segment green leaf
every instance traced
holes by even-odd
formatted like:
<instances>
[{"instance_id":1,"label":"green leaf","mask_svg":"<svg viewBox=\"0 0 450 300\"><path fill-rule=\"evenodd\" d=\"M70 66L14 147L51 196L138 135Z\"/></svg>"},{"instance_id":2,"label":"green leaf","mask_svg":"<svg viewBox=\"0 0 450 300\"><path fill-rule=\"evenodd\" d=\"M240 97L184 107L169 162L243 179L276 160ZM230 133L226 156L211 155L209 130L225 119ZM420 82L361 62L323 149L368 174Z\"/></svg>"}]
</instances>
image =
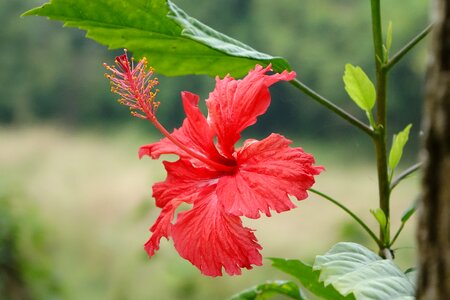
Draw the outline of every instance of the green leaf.
<instances>
[{"instance_id":1,"label":"green leaf","mask_svg":"<svg viewBox=\"0 0 450 300\"><path fill-rule=\"evenodd\" d=\"M332 285L341 293L345 295L353 293L357 300L383 300L387 299L394 300L413 300L415 292L415 285L399 268L392 260L383 259L370 250L356 243L337 243L332 249L322 256L317 256L313 268L315 270L320 270L320 279L327 285Z\"/></svg>"},{"instance_id":2,"label":"green leaf","mask_svg":"<svg viewBox=\"0 0 450 300\"><path fill-rule=\"evenodd\" d=\"M269 282L258 285L243 291L231 297L229 300L263 300L272 298L274 295L281 294L293 299L304 300L300 293L299 287L294 283L290 281L275 281L273 282Z\"/></svg>"},{"instance_id":3,"label":"green leaf","mask_svg":"<svg viewBox=\"0 0 450 300\"><path fill-rule=\"evenodd\" d=\"M382 228L386 228L387 222L386 216L381 208L378 208L374 210L370 210L370 211Z\"/></svg>"},{"instance_id":4,"label":"green leaf","mask_svg":"<svg viewBox=\"0 0 450 300\"><path fill-rule=\"evenodd\" d=\"M386 43L387 44L383 45L384 57L384 61L383 61L385 64L388 63L389 59L389 53L392 43L392 22L390 21L388 25L386 39Z\"/></svg>"},{"instance_id":5,"label":"green leaf","mask_svg":"<svg viewBox=\"0 0 450 300\"><path fill-rule=\"evenodd\" d=\"M390 233L388 229L390 228L389 224L389 220L381 208L378 208L374 210L370 210L370 211L380 225L380 228L382 228L384 235L385 242L389 242L390 238Z\"/></svg>"},{"instance_id":6,"label":"green leaf","mask_svg":"<svg viewBox=\"0 0 450 300\"><path fill-rule=\"evenodd\" d=\"M406 276L407 276L410 281L414 286L416 289L417 275L418 275L417 268L413 267L408 269L404 272Z\"/></svg>"},{"instance_id":7,"label":"green leaf","mask_svg":"<svg viewBox=\"0 0 450 300\"><path fill-rule=\"evenodd\" d=\"M321 282L319 280L319 272L313 270L311 266L304 263L299 260L292 260L277 258L269 258L273 262L272 266L294 277L300 281L304 288L305 288L317 296L326 299L334 299L338 300L343 299L348 300L355 299L353 295L343 296L331 286L326 286Z\"/></svg>"},{"instance_id":8,"label":"green leaf","mask_svg":"<svg viewBox=\"0 0 450 300\"><path fill-rule=\"evenodd\" d=\"M393 29L392 28L392 21L389 21L387 30L386 41L386 48L388 52L391 48L392 42Z\"/></svg>"},{"instance_id":9,"label":"green leaf","mask_svg":"<svg viewBox=\"0 0 450 300\"><path fill-rule=\"evenodd\" d=\"M24 16L34 15L47 17L54 20L63 21L65 26L76 27L87 32L86 36L102 44L107 45L111 49L126 48L134 53L138 57L146 56L157 72L165 75L174 76L190 74L207 74L211 76L230 74L237 77L244 75L257 64L265 66L272 62L274 70L280 72L290 67L286 60L279 57L275 57L259 52L244 44L212 29L188 15L169 0L60 0L51 0L50 2L24 13Z\"/></svg>"},{"instance_id":10,"label":"green leaf","mask_svg":"<svg viewBox=\"0 0 450 300\"><path fill-rule=\"evenodd\" d=\"M393 142L390 152L389 157L389 166L392 172L396 168L401 158L403 153L403 149L408 140L409 136L410 129L412 126L412 124L408 124L405 129L396 135L394 135Z\"/></svg>"},{"instance_id":11,"label":"green leaf","mask_svg":"<svg viewBox=\"0 0 450 300\"><path fill-rule=\"evenodd\" d=\"M374 85L365 73L360 67L356 67L350 64L345 65L345 70L343 80L345 84L345 89L352 100L363 110L367 112L371 112L376 100L376 93Z\"/></svg>"},{"instance_id":12,"label":"green leaf","mask_svg":"<svg viewBox=\"0 0 450 300\"><path fill-rule=\"evenodd\" d=\"M402 215L401 220L402 223L406 223L409 219L415 212L417 208L417 201L414 201L410 207L404 211Z\"/></svg>"}]
</instances>

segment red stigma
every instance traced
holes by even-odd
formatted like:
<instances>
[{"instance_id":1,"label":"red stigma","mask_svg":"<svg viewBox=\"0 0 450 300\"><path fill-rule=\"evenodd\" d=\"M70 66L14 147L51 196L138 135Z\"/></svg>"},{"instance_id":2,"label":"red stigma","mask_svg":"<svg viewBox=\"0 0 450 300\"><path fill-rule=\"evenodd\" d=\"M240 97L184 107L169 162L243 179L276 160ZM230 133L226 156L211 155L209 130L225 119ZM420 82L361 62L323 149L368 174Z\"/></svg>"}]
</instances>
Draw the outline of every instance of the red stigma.
<instances>
[{"instance_id":1,"label":"red stigma","mask_svg":"<svg viewBox=\"0 0 450 300\"><path fill-rule=\"evenodd\" d=\"M127 55L126 53L122 55L116 57L116 59L115 59L118 65L126 72L130 72L130 67Z\"/></svg>"}]
</instances>

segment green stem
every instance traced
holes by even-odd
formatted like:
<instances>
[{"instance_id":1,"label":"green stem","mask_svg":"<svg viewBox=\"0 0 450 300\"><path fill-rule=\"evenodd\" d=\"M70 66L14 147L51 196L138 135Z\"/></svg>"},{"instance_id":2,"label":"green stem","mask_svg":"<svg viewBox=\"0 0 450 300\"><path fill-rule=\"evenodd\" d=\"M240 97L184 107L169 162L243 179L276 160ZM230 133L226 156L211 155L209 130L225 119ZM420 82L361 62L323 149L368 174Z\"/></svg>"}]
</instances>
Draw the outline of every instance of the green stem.
<instances>
[{"instance_id":1,"label":"green stem","mask_svg":"<svg viewBox=\"0 0 450 300\"><path fill-rule=\"evenodd\" d=\"M379 199L379 206L384 213L388 221L390 218L390 204L389 206L390 190L388 173L387 162L385 132L384 128L379 130L380 134L373 140L375 145L377 160L378 181ZM380 240L385 241L390 240L385 236L385 232L388 236L391 228L382 228L380 224Z\"/></svg>"},{"instance_id":2,"label":"green stem","mask_svg":"<svg viewBox=\"0 0 450 300\"><path fill-rule=\"evenodd\" d=\"M322 105L338 115L351 124L360 129L366 133L370 136L374 136L374 130L370 127L365 124L349 113L334 104L329 100L319 94L310 88L300 81L296 79L289 82L295 87Z\"/></svg>"},{"instance_id":3,"label":"green stem","mask_svg":"<svg viewBox=\"0 0 450 300\"><path fill-rule=\"evenodd\" d=\"M381 16L380 1L381 0L371 0L371 7L372 27L372 31L373 39L375 54L377 65L384 61L384 56L382 36Z\"/></svg>"},{"instance_id":4,"label":"green stem","mask_svg":"<svg viewBox=\"0 0 450 300\"><path fill-rule=\"evenodd\" d=\"M389 248L394 244L404 227L405 223L406 222L402 222L399 228L395 234L389 245Z\"/></svg>"},{"instance_id":5,"label":"green stem","mask_svg":"<svg viewBox=\"0 0 450 300\"><path fill-rule=\"evenodd\" d=\"M395 64L401 60L405 54L406 54L417 44L425 37L430 33L432 29L432 25L430 24L421 32L415 37L406 45L393 56L383 67L384 70L387 71L392 68Z\"/></svg>"},{"instance_id":6,"label":"green stem","mask_svg":"<svg viewBox=\"0 0 450 300\"><path fill-rule=\"evenodd\" d=\"M390 186L390 190L392 191L401 181L416 171L421 168L422 164L421 162L420 162L413 165L404 171L393 180Z\"/></svg>"},{"instance_id":7,"label":"green stem","mask_svg":"<svg viewBox=\"0 0 450 300\"><path fill-rule=\"evenodd\" d=\"M355 214L349 209L338 201L327 195L323 193L311 188L309 191L316 194L329 201L336 205L343 210L353 218L357 223L361 225L364 230L368 233L377 244L380 247L382 247L382 243L371 229Z\"/></svg>"},{"instance_id":8,"label":"green stem","mask_svg":"<svg viewBox=\"0 0 450 300\"><path fill-rule=\"evenodd\" d=\"M387 115L386 111L387 101L387 72L382 67L383 61L385 61L383 48L381 20L380 0L371 0L371 9L372 23L373 41L376 67L377 113L377 126L376 131L378 134L374 136L373 140L375 145L377 160L378 183L379 191L379 206L384 213L388 221L390 217L390 211L389 198L390 194L387 161L386 141L387 123ZM383 241L383 245L380 249L380 253L385 253L384 248L388 248L389 242L389 236L390 228L383 229L380 224L380 236L379 240ZM388 236L384 236L386 232Z\"/></svg>"}]
</instances>

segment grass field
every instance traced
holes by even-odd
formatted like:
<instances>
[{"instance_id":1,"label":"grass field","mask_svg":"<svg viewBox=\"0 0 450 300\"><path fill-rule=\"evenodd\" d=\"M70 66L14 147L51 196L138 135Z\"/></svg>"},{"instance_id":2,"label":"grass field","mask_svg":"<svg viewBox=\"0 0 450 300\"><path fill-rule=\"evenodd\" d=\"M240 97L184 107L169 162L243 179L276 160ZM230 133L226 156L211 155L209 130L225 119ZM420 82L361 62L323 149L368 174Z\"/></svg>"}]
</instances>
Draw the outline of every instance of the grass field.
<instances>
[{"instance_id":1,"label":"grass field","mask_svg":"<svg viewBox=\"0 0 450 300\"><path fill-rule=\"evenodd\" d=\"M151 184L165 178L161 163L147 158L140 161L137 157L137 150L140 145L154 141L152 137L127 127L116 132L112 130L72 131L59 129L55 126L39 126L32 129L0 128L0 196L9 198L13 208L23 215L31 211L42 228L45 250L35 254L27 245L27 237L23 237L21 242L27 256L45 262L60 287L65 299L223 299L251 285L267 280L287 277L271 268L267 259L264 266L234 277L208 278L200 275L199 271L178 256L171 243L163 240L161 249L154 258L148 260L142 246L149 236L148 228L154 221L159 211L155 209L151 195ZM307 200L298 203L297 209L268 218L246 221L246 225L257 230L256 234L263 247L263 257L276 257L299 258L311 262L314 254L324 253L336 242L342 240L357 241L374 248L374 243L369 241L354 222L332 204L312 194ZM335 197L357 212L375 228L375 223L368 210L377 206L376 172L367 159L358 155L359 150L354 144L336 145L317 144L305 140L305 151L314 153L319 163L326 167L326 172L319 176L315 188ZM394 191L392 203L393 229L397 228L402 211L409 206L418 192L418 176L414 175ZM403 269L414 264L414 219L405 229L397 244L397 259ZM28 218L23 218L21 225L26 226Z\"/></svg>"}]
</instances>

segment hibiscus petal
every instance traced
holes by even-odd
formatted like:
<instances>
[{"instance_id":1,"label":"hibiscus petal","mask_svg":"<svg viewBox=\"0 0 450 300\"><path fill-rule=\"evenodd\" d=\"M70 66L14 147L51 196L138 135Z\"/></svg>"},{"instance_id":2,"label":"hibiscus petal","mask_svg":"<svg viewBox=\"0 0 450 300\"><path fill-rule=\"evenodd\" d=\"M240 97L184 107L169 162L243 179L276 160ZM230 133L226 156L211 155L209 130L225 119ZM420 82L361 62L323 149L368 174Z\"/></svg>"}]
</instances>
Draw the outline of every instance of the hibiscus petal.
<instances>
[{"instance_id":1,"label":"hibiscus petal","mask_svg":"<svg viewBox=\"0 0 450 300\"><path fill-rule=\"evenodd\" d=\"M190 156L184 151L177 146L171 141L167 138L160 139L160 141L142 146L139 149L138 153L140 160L144 156L149 156L154 159L158 159L162 154L175 154L182 158L189 158ZM182 130L186 121L186 119L180 129L176 129L170 134L178 140L180 140L180 137L185 136L185 134Z\"/></svg>"},{"instance_id":2,"label":"hibiscus petal","mask_svg":"<svg viewBox=\"0 0 450 300\"><path fill-rule=\"evenodd\" d=\"M179 129L175 129L171 135L182 144L186 146L194 152L196 152L215 161L221 162L225 160L218 152L214 144L214 134L209 125L205 117L198 108L199 96L188 92L182 92L181 94L184 108L187 118L185 118L182 125ZM158 142L142 146L139 150L139 157L141 158L145 155L151 156L153 159L157 159L162 154L175 154L184 158L191 158L186 152L177 146L167 138L163 138Z\"/></svg>"},{"instance_id":3,"label":"hibiscus petal","mask_svg":"<svg viewBox=\"0 0 450 300\"><path fill-rule=\"evenodd\" d=\"M173 238L175 247L181 256L189 261L198 268L204 275L213 276L222 276L222 267L229 275L237 275L241 274L241 268L251 269L253 265L262 266L262 257L259 251L262 247L258 243L251 229L242 226L242 222L239 217L233 216L226 213L218 202L214 190L212 186L208 195L204 194L194 204L194 208L186 212L180 213L172 231Z\"/></svg>"},{"instance_id":4,"label":"hibiscus petal","mask_svg":"<svg viewBox=\"0 0 450 300\"><path fill-rule=\"evenodd\" d=\"M324 168L313 166L314 160L312 155L306 153L300 148L290 148L291 141L278 134L273 134L261 141L247 140L242 148L237 151L238 172L232 175L224 176L219 179L217 190L218 199L228 213L238 216L245 216L251 218L258 218L261 211L270 217L270 209L279 212L286 211L295 207L287 195L292 195L301 200L307 197L307 190L315 183L314 176L321 172Z\"/></svg>"},{"instance_id":5,"label":"hibiscus petal","mask_svg":"<svg viewBox=\"0 0 450 300\"><path fill-rule=\"evenodd\" d=\"M205 190L209 191L212 184L215 187L219 173L205 168L195 168L189 161L181 159L175 162L171 162L163 161L168 175L165 181L157 183L153 186L153 195L155 198L157 206L163 208L154 225L149 229L153 233L145 245L145 249L150 257L154 255L155 251L159 249L159 244L162 237L168 238L171 234L172 222L175 211L181 203L193 203Z\"/></svg>"},{"instance_id":6,"label":"hibiscus petal","mask_svg":"<svg viewBox=\"0 0 450 300\"><path fill-rule=\"evenodd\" d=\"M264 114L270 103L270 95L268 87L277 82L283 80L292 80L296 76L295 72L289 72L285 71L279 74L267 75L265 73L271 70L270 65L265 68L257 65L243 80L236 80L227 75L223 80L216 78L216 85L215 90L211 93L206 101L208 109L208 120L218 137L218 143L223 154L231 159L234 148L234 144L239 140L241 132L249 126L255 123L258 116Z\"/></svg>"},{"instance_id":7,"label":"hibiscus petal","mask_svg":"<svg viewBox=\"0 0 450 300\"><path fill-rule=\"evenodd\" d=\"M149 230L153 233L150 238L145 244L144 248L147 253L149 257L152 257L159 248L160 240L164 236L167 240L171 234L172 222L176 208L182 203L180 202L167 204L164 208L154 224Z\"/></svg>"},{"instance_id":8,"label":"hibiscus petal","mask_svg":"<svg viewBox=\"0 0 450 300\"><path fill-rule=\"evenodd\" d=\"M201 190L203 188L217 183L217 178L219 178L222 173L207 168L197 167L193 166L188 160L180 159L179 161L173 162L164 161L163 163L167 172L167 177L165 181L157 183L153 185L153 196L155 199L157 206L161 208L171 201L175 200L187 203L193 203L193 199L196 199L198 194Z\"/></svg>"}]
</instances>

